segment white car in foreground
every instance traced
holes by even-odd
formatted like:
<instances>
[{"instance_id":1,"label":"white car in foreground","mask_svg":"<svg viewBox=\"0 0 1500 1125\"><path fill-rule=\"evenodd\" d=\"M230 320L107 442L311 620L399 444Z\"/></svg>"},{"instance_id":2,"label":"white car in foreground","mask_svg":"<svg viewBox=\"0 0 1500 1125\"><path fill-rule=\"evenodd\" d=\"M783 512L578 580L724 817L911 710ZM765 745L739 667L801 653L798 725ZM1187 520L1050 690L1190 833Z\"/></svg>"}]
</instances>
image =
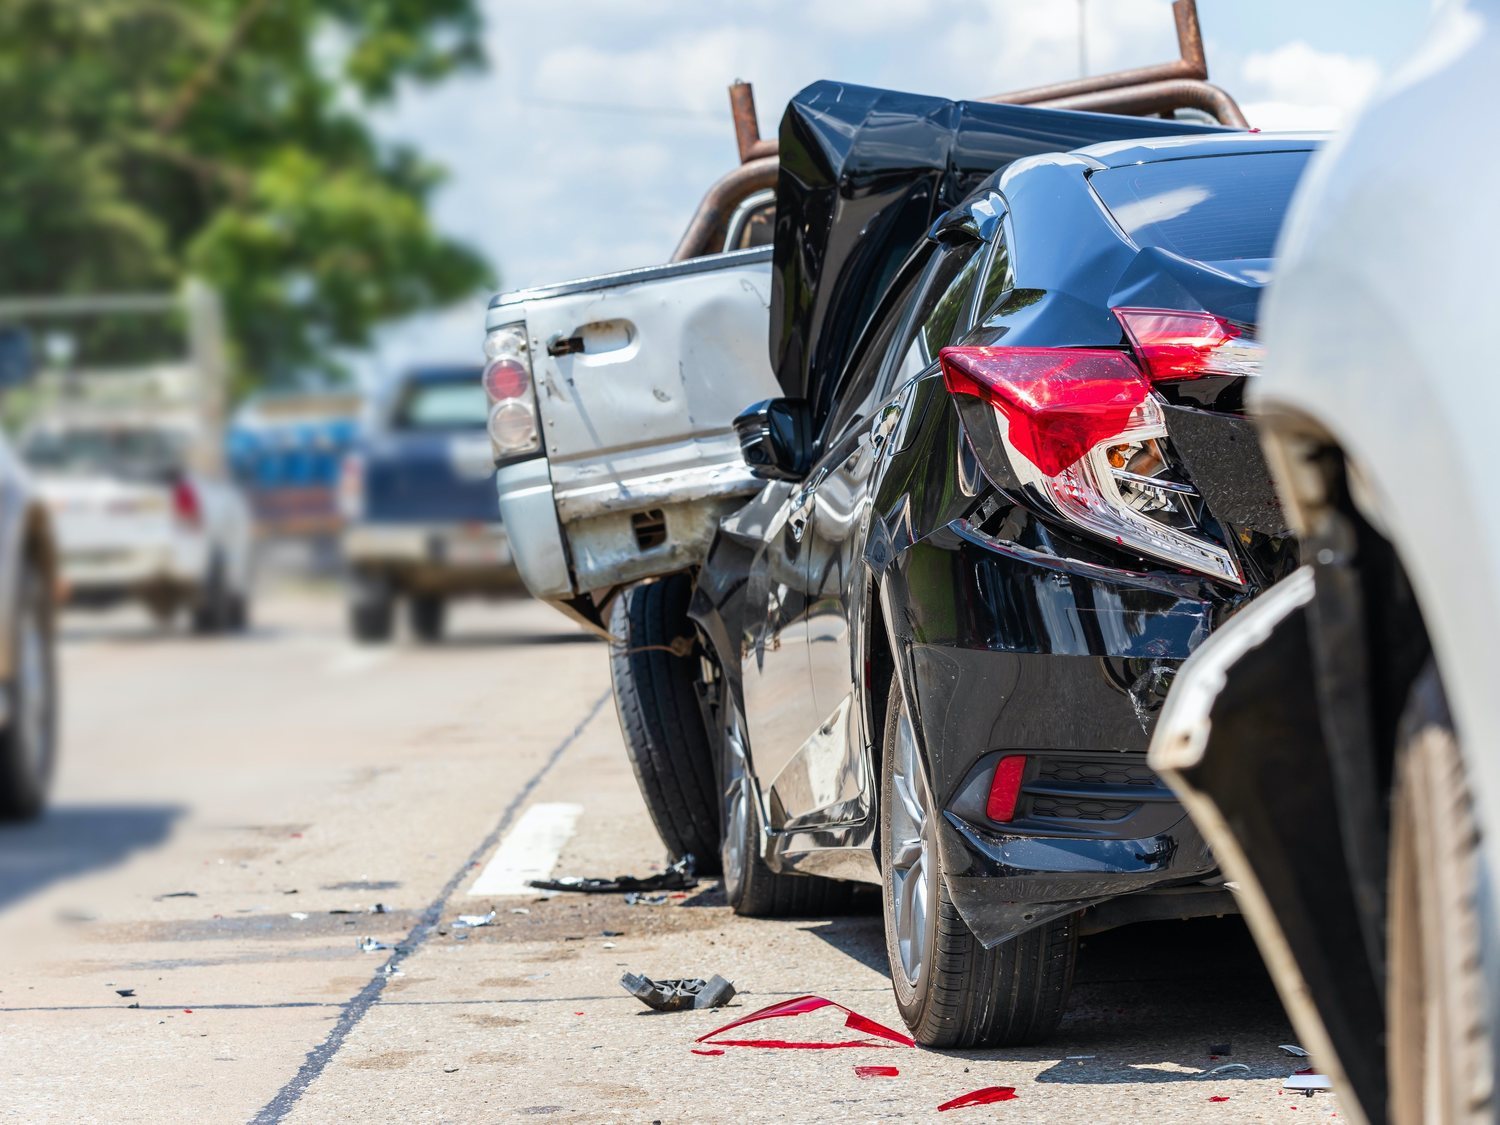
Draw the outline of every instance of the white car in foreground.
<instances>
[{"instance_id":1,"label":"white car in foreground","mask_svg":"<svg viewBox=\"0 0 1500 1125\"><path fill-rule=\"evenodd\" d=\"M229 479L191 467L195 433L191 426L144 420L130 421L56 421L35 426L22 440L22 453L51 512L57 540L62 586L69 605L101 607L132 600L142 602L164 626L186 608L198 633L242 630L248 623L252 576L253 526L249 505Z\"/></svg>"},{"instance_id":2,"label":"white car in foreground","mask_svg":"<svg viewBox=\"0 0 1500 1125\"><path fill-rule=\"evenodd\" d=\"M1500 3L1471 0L1441 8L1429 39L1307 173L1284 231L1279 272L1262 310L1268 364L1249 398L1287 515L1300 540L1304 569L1253 602L1212 636L1181 669L1157 728L1150 761L1182 795L1230 877L1303 1043L1341 1092L1341 1117L1370 1121L1478 1122L1495 1120L1496 1026L1500 1013L1500 711L1500 522L1495 519L1494 421L1500 416L1500 384L1486 351L1500 289L1500 211L1494 203L1500 152L1481 125L1500 102Z\"/></svg>"}]
</instances>

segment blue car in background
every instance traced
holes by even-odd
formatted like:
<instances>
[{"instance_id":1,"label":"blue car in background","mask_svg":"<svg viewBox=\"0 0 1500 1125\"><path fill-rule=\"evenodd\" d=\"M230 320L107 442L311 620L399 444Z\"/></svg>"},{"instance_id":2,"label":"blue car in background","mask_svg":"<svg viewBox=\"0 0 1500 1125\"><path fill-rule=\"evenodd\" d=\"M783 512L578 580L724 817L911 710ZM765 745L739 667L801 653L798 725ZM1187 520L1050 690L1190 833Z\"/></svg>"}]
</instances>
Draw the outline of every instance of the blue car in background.
<instances>
[{"instance_id":1,"label":"blue car in background","mask_svg":"<svg viewBox=\"0 0 1500 1125\"><path fill-rule=\"evenodd\" d=\"M440 641L445 628L447 601L456 596L495 595L517 588L509 543L499 517L492 452L486 430L488 403L477 366L431 366L407 370L377 405L359 446L344 459L339 501L346 520L342 547L348 575L350 630L362 642L388 641L394 630L397 601L407 600L412 633L423 642Z\"/></svg>"}]
</instances>

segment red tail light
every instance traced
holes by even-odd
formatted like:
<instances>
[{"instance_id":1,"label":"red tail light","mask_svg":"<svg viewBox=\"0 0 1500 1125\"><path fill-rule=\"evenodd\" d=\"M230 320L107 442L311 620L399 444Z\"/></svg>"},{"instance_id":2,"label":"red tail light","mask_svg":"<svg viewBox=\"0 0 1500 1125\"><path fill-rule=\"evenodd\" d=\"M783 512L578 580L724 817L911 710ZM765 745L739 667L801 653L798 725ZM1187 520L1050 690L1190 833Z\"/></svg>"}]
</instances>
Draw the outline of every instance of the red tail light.
<instances>
[{"instance_id":1,"label":"red tail light","mask_svg":"<svg viewBox=\"0 0 1500 1125\"><path fill-rule=\"evenodd\" d=\"M1115 312L1151 382L1183 381L1218 375L1236 376L1255 374L1259 369L1258 346L1243 337L1242 330L1224 318L1210 313L1138 308L1115 308Z\"/></svg>"},{"instance_id":2,"label":"red tail light","mask_svg":"<svg viewBox=\"0 0 1500 1125\"><path fill-rule=\"evenodd\" d=\"M190 526L197 526L201 523L202 513L199 498L191 483L185 480L174 483L172 497L174 515L179 521Z\"/></svg>"},{"instance_id":3,"label":"red tail light","mask_svg":"<svg viewBox=\"0 0 1500 1125\"><path fill-rule=\"evenodd\" d=\"M940 358L945 384L950 393L977 397L996 407L1007 419L1009 441L1015 451L1048 476L1054 476L1078 461L1094 446L1128 429L1133 413L1150 391L1139 370L1123 351L1014 347L952 347L941 349Z\"/></svg>"},{"instance_id":4,"label":"red tail light","mask_svg":"<svg viewBox=\"0 0 1500 1125\"><path fill-rule=\"evenodd\" d=\"M993 821L1005 823L1013 819L1028 758L1021 755L1004 756L996 766L985 814Z\"/></svg>"},{"instance_id":5,"label":"red tail light","mask_svg":"<svg viewBox=\"0 0 1500 1125\"><path fill-rule=\"evenodd\" d=\"M530 375L525 366L514 358L500 358L491 363L484 371L483 380L485 388L491 400L497 402L521 397L530 387Z\"/></svg>"}]
</instances>

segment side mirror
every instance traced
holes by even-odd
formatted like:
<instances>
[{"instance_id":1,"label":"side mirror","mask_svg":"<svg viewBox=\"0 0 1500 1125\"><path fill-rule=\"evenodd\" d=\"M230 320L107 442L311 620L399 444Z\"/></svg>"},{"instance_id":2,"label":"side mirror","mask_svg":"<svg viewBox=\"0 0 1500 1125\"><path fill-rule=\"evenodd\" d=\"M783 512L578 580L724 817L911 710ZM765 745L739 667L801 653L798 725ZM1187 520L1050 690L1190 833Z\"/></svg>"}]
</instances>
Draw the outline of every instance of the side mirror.
<instances>
[{"instance_id":1,"label":"side mirror","mask_svg":"<svg viewBox=\"0 0 1500 1125\"><path fill-rule=\"evenodd\" d=\"M6 389L20 385L30 380L35 372L35 360L30 334L23 328L12 326L0 327L0 389Z\"/></svg>"},{"instance_id":2,"label":"side mirror","mask_svg":"<svg viewBox=\"0 0 1500 1125\"><path fill-rule=\"evenodd\" d=\"M754 475L763 479L798 481L804 478L811 467L812 441L811 411L804 399L775 398L753 404L733 421L744 459Z\"/></svg>"}]
</instances>

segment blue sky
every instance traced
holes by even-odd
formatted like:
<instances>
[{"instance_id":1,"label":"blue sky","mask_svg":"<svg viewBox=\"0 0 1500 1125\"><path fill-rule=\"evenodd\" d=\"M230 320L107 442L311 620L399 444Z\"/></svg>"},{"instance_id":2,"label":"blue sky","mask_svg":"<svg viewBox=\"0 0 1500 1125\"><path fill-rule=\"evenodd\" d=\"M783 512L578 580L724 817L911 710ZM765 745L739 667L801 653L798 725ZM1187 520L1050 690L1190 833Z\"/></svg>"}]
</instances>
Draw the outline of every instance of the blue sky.
<instances>
[{"instance_id":1,"label":"blue sky","mask_svg":"<svg viewBox=\"0 0 1500 1125\"><path fill-rule=\"evenodd\" d=\"M971 97L1077 76L1079 4L1074 0L751 0L484 0L491 69L428 89L408 91L377 120L385 137L414 144L451 174L435 201L436 222L489 254L506 289L665 261L705 189L737 161L725 87L737 77L753 82L763 135L773 135L786 100L809 81L830 78L954 97ZM1198 0L1211 77L1237 98L1253 124L1269 128L1334 128L1419 40L1431 12L1428 0ZM1168 0L1085 0L1089 73L1163 61L1177 55ZM395 327L384 334L380 367L388 369L415 359L466 360L478 357L484 301L479 300Z\"/></svg>"}]
</instances>

